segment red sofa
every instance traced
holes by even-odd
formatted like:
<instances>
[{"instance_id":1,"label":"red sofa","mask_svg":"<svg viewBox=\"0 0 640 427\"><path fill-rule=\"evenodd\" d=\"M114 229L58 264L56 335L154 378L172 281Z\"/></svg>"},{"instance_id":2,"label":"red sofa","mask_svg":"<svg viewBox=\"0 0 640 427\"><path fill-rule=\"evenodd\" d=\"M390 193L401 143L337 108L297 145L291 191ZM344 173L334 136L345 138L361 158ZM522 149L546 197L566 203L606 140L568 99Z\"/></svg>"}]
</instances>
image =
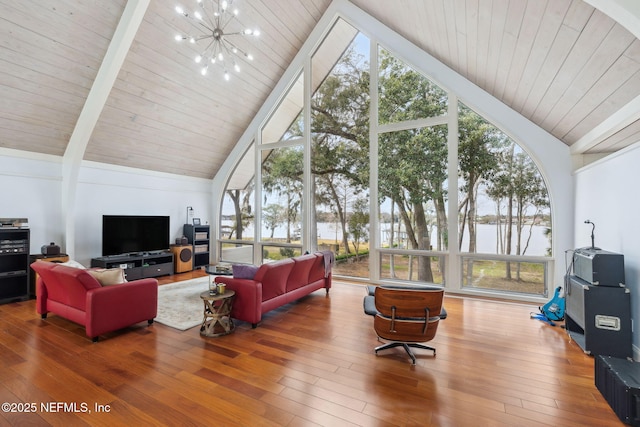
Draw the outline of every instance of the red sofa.
<instances>
[{"instance_id":1,"label":"red sofa","mask_svg":"<svg viewBox=\"0 0 640 427\"><path fill-rule=\"evenodd\" d=\"M85 270L55 263L36 261L30 265L38 274L36 285L36 309L44 320L48 313L53 313L71 321L85 326L87 336L96 342L99 335L121 329L146 320L151 325L157 313L158 280L149 278L104 287L90 274Z\"/></svg>"},{"instance_id":2,"label":"red sofa","mask_svg":"<svg viewBox=\"0 0 640 427\"><path fill-rule=\"evenodd\" d=\"M248 322L255 328L262 319L262 315L283 305L292 302L317 290L324 288L328 294L331 287L331 266L333 262L332 256L318 252L318 253L299 256L261 265L258 269L253 279L242 279L226 276L215 276L215 282L226 284L227 289L234 290L236 294L231 314L232 318Z\"/></svg>"}]
</instances>

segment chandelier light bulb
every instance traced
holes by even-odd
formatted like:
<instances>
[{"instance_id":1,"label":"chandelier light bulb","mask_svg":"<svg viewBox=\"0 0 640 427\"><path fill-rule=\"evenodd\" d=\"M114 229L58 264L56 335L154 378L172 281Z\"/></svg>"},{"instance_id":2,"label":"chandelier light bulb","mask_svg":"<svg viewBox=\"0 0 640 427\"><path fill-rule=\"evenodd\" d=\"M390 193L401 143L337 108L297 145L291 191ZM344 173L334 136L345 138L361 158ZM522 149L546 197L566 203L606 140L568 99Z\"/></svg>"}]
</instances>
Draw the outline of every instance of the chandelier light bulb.
<instances>
[{"instance_id":1,"label":"chandelier light bulb","mask_svg":"<svg viewBox=\"0 0 640 427\"><path fill-rule=\"evenodd\" d=\"M179 5L175 7L175 11L188 21L191 30L185 35L175 35L176 42L187 41L191 44L201 45L193 52L198 54L193 58L197 64L201 64L198 70L203 76L207 74L211 64L219 64L223 72L224 80L230 80L230 71L241 72L241 66L238 61L238 57L244 56L244 60L253 60L253 56L244 50L244 45L237 42L241 37L256 36L260 35L259 30L245 27L237 19L239 12L237 8L233 7L234 0L213 0L209 1L197 0L191 9Z\"/></svg>"}]
</instances>

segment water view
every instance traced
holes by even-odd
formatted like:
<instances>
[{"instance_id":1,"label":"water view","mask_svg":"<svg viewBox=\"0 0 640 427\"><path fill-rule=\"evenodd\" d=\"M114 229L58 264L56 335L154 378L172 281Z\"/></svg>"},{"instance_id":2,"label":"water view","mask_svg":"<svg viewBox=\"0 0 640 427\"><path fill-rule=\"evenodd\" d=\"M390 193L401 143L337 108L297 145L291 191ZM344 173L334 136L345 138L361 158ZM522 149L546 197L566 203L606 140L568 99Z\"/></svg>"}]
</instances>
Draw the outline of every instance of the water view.
<instances>
[{"instance_id":1,"label":"water view","mask_svg":"<svg viewBox=\"0 0 640 427\"><path fill-rule=\"evenodd\" d=\"M547 227L538 225L530 227L527 226L523 232L522 243L523 248L528 244L525 255L534 256L545 256L550 245L549 239L544 234ZM497 242L498 242L497 228L496 224L478 224L476 228L477 230L477 252L494 254L500 252ZM342 244L342 232L339 225L332 223L318 223L317 227L318 235L318 241L328 244ZM286 226L278 226L273 231L273 240L282 241L286 238L287 233ZM388 247L388 234L389 224L381 224L381 237L383 247ZM254 230L251 224L244 231L245 239L249 236L254 236ZM263 239L270 239L272 230L263 227L262 233ZM512 241L512 253L515 253L516 247L515 226ZM464 235L462 247L464 251L468 246L468 235ZM436 230L434 228L431 233L434 250ZM231 226L231 221L223 221L223 226ZM299 239L299 231L291 234L297 239ZM529 230L531 230L531 236L529 239ZM398 240L397 235L395 240Z\"/></svg>"}]
</instances>

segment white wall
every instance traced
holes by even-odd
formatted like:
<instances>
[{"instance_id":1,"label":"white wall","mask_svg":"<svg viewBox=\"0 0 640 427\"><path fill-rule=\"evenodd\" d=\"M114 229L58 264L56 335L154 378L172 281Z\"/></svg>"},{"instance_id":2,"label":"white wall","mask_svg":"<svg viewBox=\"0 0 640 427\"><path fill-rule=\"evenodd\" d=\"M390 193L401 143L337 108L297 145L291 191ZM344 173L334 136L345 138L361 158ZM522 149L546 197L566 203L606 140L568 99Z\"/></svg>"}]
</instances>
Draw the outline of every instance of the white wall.
<instances>
[{"instance_id":1,"label":"white wall","mask_svg":"<svg viewBox=\"0 0 640 427\"><path fill-rule=\"evenodd\" d=\"M0 218L27 218L31 233L31 244L30 253L40 253L40 247L53 241L60 244L63 236L61 224L61 163L55 158L48 156L36 156L33 160L17 156L0 156Z\"/></svg>"},{"instance_id":2,"label":"white wall","mask_svg":"<svg viewBox=\"0 0 640 427\"><path fill-rule=\"evenodd\" d=\"M611 156L586 166L575 173L575 203L574 222L575 248L590 246L591 225L583 223L588 219L595 223L595 246L605 250L624 254L626 286L631 290L631 311L634 324L640 319L640 222L637 215L640 210L640 201L637 197L637 184L640 180L640 142ZM635 325L633 333L634 359L640 360L640 329Z\"/></svg>"},{"instance_id":3,"label":"white wall","mask_svg":"<svg viewBox=\"0 0 640 427\"><path fill-rule=\"evenodd\" d=\"M201 218L203 224L211 221L211 181L207 180L119 167L83 161L79 176L77 191L75 259L88 267L91 258L101 255L102 214L123 215L170 215L170 243L182 234L182 227L187 218L187 206L193 206L195 217ZM41 246L53 241L62 246L63 253L67 249L62 245L64 229L62 202L62 164L60 158L55 156L30 155L26 153L2 151L0 157L0 217L27 217L31 231L31 244L30 253L40 253Z\"/></svg>"}]
</instances>

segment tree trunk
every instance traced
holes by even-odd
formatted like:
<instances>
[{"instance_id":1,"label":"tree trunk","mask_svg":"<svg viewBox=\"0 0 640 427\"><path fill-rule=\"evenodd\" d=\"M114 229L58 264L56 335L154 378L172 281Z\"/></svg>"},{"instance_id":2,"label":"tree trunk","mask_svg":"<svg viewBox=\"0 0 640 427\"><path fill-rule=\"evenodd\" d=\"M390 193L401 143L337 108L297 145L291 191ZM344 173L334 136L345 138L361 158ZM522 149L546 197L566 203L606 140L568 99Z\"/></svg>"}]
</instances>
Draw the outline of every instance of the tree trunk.
<instances>
[{"instance_id":1,"label":"tree trunk","mask_svg":"<svg viewBox=\"0 0 640 427\"><path fill-rule=\"evenodd\" d=\"M468 224L467 224L469 232L469 246L468 253L476 253L477 249L476 240L476 228L477 196L477 189L479 185L479 180L473 179L473 185L470 189L468 209Z\"/></svg>"},{"instance_id":2,"label":"tree trunk","mask_svg":"<svg viewBox=\"0 0 640 427\"><path fill-rule=\"evenodd\" d=\"M458 247L460 251L462 248L462 244L464 233L466 226L466 222L468 214L468 207L469 205L468 200L468 196L463 205L463 206L460 207L460 211L464 211L462 213L462 219L461 217L462 223L461 223L458 228L459 230L459 234Z\"/></svg>"},{"instance_id":3,"label":"tree trunk","mask_svg":"<svg viewBox=\"0 0 640 427\"><path fill-rule=\"evenodd\" d=\"M438 231L437 246L437 250L439 251L448 250L448 225L446 213L446 205L444 199L442 195L439 195L434 201L436 211L437 225Z\"/></svg>"},{"instance_id":4,"label":"tree trunk","mask_svg":"<svg viewBox=\"0 0 640 427\"><path fill-rule=\"evenodd\" d=\"M291 193L287 191L287 215L286 213L287 223L286 242L291 244Z\"/></svg>"},{"instance_id":5,"label":"tree trunk","mask_svg":"<svg viewBox=\"0 0 640 427\"><path fill-rule=\"evenodd\" d=\"M418 249L418 242L414 228L412 224L411 225L411 220L404 206L399 204L400 217L405 225L407 240L410 244L412 249Z\"/></svg>"},{"instance_id":6,"label":"tree trunk","mask_svg":"<svg viewBox=\"0 0 640 427\"><path fill-rule=\"evenodd\" d=\"M511 254L511 248L513 219L513 215L512 211L513 207L513 199L511 195L509 195L508 200L507 209L506 232L506 254L509 255ZM512 279L511 270L511 264L508 260L506 263L506 279L510 280Z\"/></svg>"},{"instance_id":7,"label":"tree trunk","mask_svg":"<svg viewBox=\"0 0 640 427\"><path fill-rule=\"evenodd\" d=\"M315 176L311 180L310 190L311 194L312 206L309 207L310 211L311 218L310 227L310 237L309 248L311 252L318 251L318 243L317 220L317 215L315 199L316 199L316 187Z\"/></svg>"},{"instance_id":8,"label":"tree trunk","mask_svg":"<svg viewBox=\"0 0 640 427\"><path fill-rule=\"evenodd\" d=\"M391 214L389 232L389 247L393 249L394 241L394 228L395 202L395 198L391 198ZM395 259L392 253L390 256L390 277L395 279Z\"/></svg>"},{"instance_id":9,"label":"tree trunk","mask_svg":"<svg viewBox=\"0 0 640 427\"><path fill-rule=\"evenodd\" d=\"M350 248L348 242L346 224L346 216L343 208L340 201L340 197L338 195L332 182L333 181L328 180L328 187L330 191L335 204L336 208L337 215L339 220L342 232L342 246L345 247L345 253L347 254L351 253Z\"/></svg>"},{"instance_id":10,"label":"tree trunk","mask_svg":"<svg viewBox=\"0 0 640 427\"><path fill-rule=\"evenodd\" d=\"M438 229L437 250L442 251L448 250L448 225L444 197L441 195L434 200L434 204L436 209L437 225ZM446 266L445 257L438 257L440 272L444 273Z\"/></svg>"},{"instance_id":11,"label":"tree trunk","mask_svg":"<svg viewBox=\"0 0 640 427\"><path fill-rule=\"evenodd\" d=\"M417 249L424 250L430 250L430 241L426 218L426 214L421 203L414 203L414 209L416 225L416 234L418 246ZM431 260L429 256L420 256L418 259L418 280L420 281L433 282L433 273L431 267Z\"/></svg>"}]
</instances>

